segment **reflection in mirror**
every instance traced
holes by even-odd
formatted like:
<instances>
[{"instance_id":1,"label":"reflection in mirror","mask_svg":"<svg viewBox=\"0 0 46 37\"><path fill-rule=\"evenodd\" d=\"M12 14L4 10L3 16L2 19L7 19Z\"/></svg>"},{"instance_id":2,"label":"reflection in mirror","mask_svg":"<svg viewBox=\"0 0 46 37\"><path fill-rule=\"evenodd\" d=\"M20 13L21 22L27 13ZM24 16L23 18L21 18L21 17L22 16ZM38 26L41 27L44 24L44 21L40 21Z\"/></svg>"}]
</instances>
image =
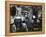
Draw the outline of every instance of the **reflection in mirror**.
<instances>
[{"instance_id":1,"label":"reflection in mirror","mask_svg":"<svg viewBox=\"0 0 46 37\"><path fill-rule=\"evenodd\" d=\"M38 31L42 31L42 6L38 6L34 5L28 6L24 5L26 6L22 5L24 6L20 5L10 4L10 14L11 18L9 19L11 19L10 28L10 32L31 32Z\"/></svg>"}]
</instances>

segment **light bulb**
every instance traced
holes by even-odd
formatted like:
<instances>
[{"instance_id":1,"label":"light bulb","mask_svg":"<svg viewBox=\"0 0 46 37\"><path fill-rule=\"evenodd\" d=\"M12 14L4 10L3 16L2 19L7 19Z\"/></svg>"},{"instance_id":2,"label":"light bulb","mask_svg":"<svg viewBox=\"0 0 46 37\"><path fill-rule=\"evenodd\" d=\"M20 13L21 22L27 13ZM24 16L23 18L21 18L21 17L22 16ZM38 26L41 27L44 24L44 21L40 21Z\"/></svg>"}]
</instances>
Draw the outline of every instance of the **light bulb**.
<instances>
[{"instance_id":1,"label":"light bulb","mask_svg":"<svg viewBox=\"0 0 46 37\"><path fill-rule=\"evenodd\" d=\"M33 15L34 20L35 19L35 15Z\"/></svg>"}]
</instances>

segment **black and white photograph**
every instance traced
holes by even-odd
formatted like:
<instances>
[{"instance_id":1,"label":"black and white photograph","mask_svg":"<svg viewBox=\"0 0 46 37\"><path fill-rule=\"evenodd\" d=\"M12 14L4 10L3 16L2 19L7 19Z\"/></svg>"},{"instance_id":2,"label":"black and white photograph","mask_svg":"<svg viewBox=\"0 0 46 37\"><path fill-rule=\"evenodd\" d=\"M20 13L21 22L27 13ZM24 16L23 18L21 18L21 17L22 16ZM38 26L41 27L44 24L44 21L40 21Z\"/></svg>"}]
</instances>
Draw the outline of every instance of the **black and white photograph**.
<instances>
[{"instance_id":1,"label":"black and white photograph","mask_svg":"<svg viewBox=\"0 0 46 37\"><path fill-rule=\"evenodd\" d=\"M31 32L42 31L42 6L33 5L27 6L29 5L22 5L10 4L10 31L11 33L20 32Z\"/></svg>"}]
</instances>

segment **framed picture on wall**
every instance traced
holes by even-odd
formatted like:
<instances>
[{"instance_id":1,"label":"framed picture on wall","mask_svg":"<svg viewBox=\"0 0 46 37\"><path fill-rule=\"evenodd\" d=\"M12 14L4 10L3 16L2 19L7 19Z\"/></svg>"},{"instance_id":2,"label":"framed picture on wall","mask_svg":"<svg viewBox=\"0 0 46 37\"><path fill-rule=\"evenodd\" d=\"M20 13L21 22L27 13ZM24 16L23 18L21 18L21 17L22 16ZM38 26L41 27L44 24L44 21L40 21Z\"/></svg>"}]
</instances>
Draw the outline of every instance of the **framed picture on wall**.
<instances>
[{"instance_id":1,"label":"framed picture on wall","mask_svg":"<svg viewBox=\"0 0 46 37\"><path fill-rule=\"evenodd\" d=\"M30 2L24 2L12 1L6 1L6 7L5 5L6 9L5 11L7 12L5 12L6 16L5 14L6 18L6 28L5 26L6 30L6 35L10 36L14 35L12 36L17 35L28 35L33 34L31 35L36 34L40 34L45 33L45 10L44 12L45 8L44 6L46 5L44 3L40 3Z\"/></svg>"}]
</instances>

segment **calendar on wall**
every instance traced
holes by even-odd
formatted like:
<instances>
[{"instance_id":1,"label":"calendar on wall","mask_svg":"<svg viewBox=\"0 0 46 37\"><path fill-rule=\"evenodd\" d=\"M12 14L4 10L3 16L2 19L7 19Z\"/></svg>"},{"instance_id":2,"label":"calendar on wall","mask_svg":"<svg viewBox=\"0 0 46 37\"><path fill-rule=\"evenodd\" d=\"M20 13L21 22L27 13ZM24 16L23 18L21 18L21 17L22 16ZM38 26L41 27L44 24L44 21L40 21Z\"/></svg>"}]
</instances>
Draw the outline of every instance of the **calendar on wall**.
<instances>
[{"instance_id":1,"label":"calendar on wall","mask_svg":"<svg viewBox=\"0 0 46 37\"><path fill-rule=\"evenodd\" d=\"M40 34L45 32L44 28L45 30L45 15L44 8L45 4L44 3L40 3L28 2L20 2L16 1L10 2L12 1L7 1L6 4L6 35L24 35L28 34L26 35L31 34Z\"/></svg>"}]
</instances>

